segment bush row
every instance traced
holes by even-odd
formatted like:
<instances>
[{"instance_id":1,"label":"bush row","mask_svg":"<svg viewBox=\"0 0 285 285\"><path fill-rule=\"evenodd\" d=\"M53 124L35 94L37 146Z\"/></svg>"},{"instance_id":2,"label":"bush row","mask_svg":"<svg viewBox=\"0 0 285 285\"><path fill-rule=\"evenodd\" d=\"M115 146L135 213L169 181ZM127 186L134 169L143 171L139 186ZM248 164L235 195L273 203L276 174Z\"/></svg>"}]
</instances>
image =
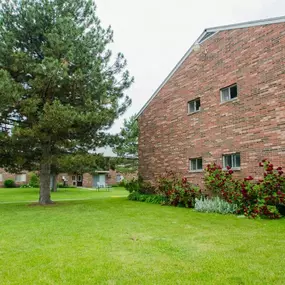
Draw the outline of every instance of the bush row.
<instances>
[{"instance_id":1,"label":"bush row","mask_svg":"<svg viewBox=\"0 0 285 285\"><path fill-rule=\"evenodd\" d=\"M217 164L208 165L206 169L205 183L208 191L210 191L223 199L229 203L237 205L237 213L250 217L265 217L273 219L278 218L285 214L284 212L285 196L285 178L281 167L274 168L273 164L266 160L264 160L258 165L264 169L263 179L256 180L251 175L243 179L244 180L237 179L232 176L233 172L230 167L227 167L227 171L223 171L220 166L216 165Z\"/></svg>"},{"instance_id":2,"label":"bush row","mask_svg":"<svg viewBox=\"0 0 285 285\"><path fill-rule=\"evenodd\" d=\"M154 201L158 201L162 204L166 205L193 208L195 204L195 199L201 197L202 195L201 191L198 186L188 182L186 178L181 178L173 172L167 172L166 174L160 177L155 185L145 182L140 178L136 180L134 179L130 181L125 183L125 188L130 192L129 199L131 200L144 201L148 202L153 200L150 198L145 200L146 196L148 197L153 197Z\"/></svg>"},{"instance_id":3,"label":"bush row","mask_svg":"<svg viewBox=\"0 0 285 285\"><path fill-rule=\"evenodd\" d=\"M134 201L146 202L154 204L163 204L164 202L164 198L162 196L153 194L141 194L138 192L133 192L129 194L128 199Z\"/></svg>"},{"instance_id":4,"label":"bush row","mask_svg":"<svg viewBox=\"0 0 285 285\"><path fill-rule=\"evenodd\" d=\"M34 173L33 173L30 178L30 180L28 184L23 184L19 187L22 188L38 188L40 187L40 183L39 176ZM15 188L16 186L16 184L14 180L12 179L8 179L4 181L4 186L7 188ZM57 186L57 188L77 188L74 186L66 186L62 184L64 183L58 183Z\"/></svg>"},{"instance_id":5,"label":"bush row","mask_svg":"<svg viewBox=\"0 0 285 285\"><path fill-rule=\"evenodd\" d=\"M125 186L130 193L129 199L139 201L152 201L151 196L156 201L166 205L194 208L198 211L203 212L212 212L224 214L233 213L244 215L251 218L260 217L274 219L279 218L285 214L285 179L283 171L281 167L276 167L267 160L264 160L258 165L264 168L264 175L263 179L256 180L251 175L242 180L233 177L233 170L228 166L226 171L216 164L208 164L205 170L205 182L206 192L203 194L200 188L187 180L187 178L182 178L172 172L168 172L158 178L154 185L144 182L141 178L127 182ZM205 193L210 193L215 196L209 199Z\"/></svg>"}]
</instances>

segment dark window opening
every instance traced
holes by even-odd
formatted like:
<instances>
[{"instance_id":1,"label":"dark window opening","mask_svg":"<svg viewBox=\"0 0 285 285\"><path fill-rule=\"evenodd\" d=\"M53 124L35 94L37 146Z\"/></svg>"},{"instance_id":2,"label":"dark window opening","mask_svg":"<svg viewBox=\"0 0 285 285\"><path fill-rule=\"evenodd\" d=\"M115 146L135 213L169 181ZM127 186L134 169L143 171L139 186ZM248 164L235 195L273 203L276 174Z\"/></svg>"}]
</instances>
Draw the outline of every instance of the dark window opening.
<instances>
[{"instance_id":1,"label":"dark window opening","mask_svg":"<svg viewBox=\"0 0 285 285\"><path fill-rule=\"evenodd\" d=\"M233 99L237 97L237 85L230 87L230 98Z\"/></svg>"}]
</instances>

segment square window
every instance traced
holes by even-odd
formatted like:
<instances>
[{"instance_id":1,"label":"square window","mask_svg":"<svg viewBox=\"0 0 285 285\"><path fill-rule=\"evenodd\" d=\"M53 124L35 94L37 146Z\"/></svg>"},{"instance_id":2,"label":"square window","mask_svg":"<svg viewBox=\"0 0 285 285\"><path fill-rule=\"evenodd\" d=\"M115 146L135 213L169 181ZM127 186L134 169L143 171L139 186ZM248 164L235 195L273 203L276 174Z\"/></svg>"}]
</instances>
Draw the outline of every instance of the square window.
<instances>
[{"instance_id":1,"label":"square window","mask_svg":"<svg viewBox=\"0 0 285 285\"><path fill-rule=\"evenodd\" d=\"M221 96L221 102L224 102L232 100L236 98L237 98L238 95L237 86L236 84L222 89L220 90Z\"/></svg>"},{"instance_id":2,"label":"square window","mask_svg":"<svg viewBox=\"0 0 285 285\"><path fill-rule=\"evenodd\" d=\"M198 98L189 102L188 103L188 113L191 114L189 113L194 113L200 111L201 104L200 99L201 98Z\"/></svg>"},{"instance_id":3,"label":"square window","mask_svg":"<svg viewBox=\"0 0 285 285\"><path fill-rule=\"evenodd\" d=\"M227 168L225 167L229 166L234 169L239 169L240 167L240 153L233 153L235 154L223 155L223 168Z\"/></svg>"},{"instance_id":4,"label":"square window","mask_svg":"<svg viewBox=\"0 0 285 285\"><path fill-rule=\"evenodd\" d=\"M26 174L16 174L15 178L15 182L26 182Z\"/></svg>"},{"instance_id":5,"label":"square window","mask_svg":"<svg viewBox=\"0 0 285 285\"><path fill-rule=\"evenodd\" d=\"M203 170L203 167L202 158L193 158L195 159L190 159L190 171L199 171Z\"/></svg>"}]
</instances>

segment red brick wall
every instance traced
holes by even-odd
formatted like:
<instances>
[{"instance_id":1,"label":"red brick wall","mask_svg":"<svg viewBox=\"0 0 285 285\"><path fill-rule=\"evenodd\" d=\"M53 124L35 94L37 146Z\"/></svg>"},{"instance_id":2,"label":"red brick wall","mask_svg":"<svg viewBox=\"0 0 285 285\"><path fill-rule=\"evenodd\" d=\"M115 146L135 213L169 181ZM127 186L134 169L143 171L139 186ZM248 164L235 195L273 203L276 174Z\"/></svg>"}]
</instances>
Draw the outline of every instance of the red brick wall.
<instances>
[{"instance_id":1,"label":"red brick wall","mask_svg":"<svg viewBox=\"0 0 285 285\"><path fill-rule=\"evenodd\" d=\"M91 188L94 186L93 183L93 175L89 174L90 173L87 173L83 174L83 187L86 187ZM4 170L4 169L0 168L0 172L3 176L3 181L0 181L0 187L4 187L4 181L8 179L11 179L15 181L16 174L9 173ZM116 180L117 172L113 170L110 170L108 174L106 174L106 182L108 185L112 185L117 183ZM63 183L62 177L64 176L66 177L68 181L67 182L69 186L73 186L73 182L72 178L73 174L63 173L61 173L57 175L57 183ZM23 184L28 184L30 180L30 177L32 173L29 173L25 171L26 172L22 172L27 174L27 180L26 182L16 183L17 187ZM123 175L125 179L129 180L134 177L138 177L136 173L133 174L131 173L129 174L121 174Z\"/></svg>"},{"instance_id":2,"label":"red brick wall","mask_svg":"<svg viewBox=\"0 0 285 285\"><path fill-rule=\"evenodd\" d=\"M137 179L138 177L138 172L136 171L137 172L129 173L122 173L123 176L125 180L129 181L133 179Z\"/></svg>"},{"instance_id":3,"label":"red brick wall","mask_svg":"<svg viewBox=\"0 0 285 285\"><path fill-rule=\"evenodd\" d=\"M268 158L276 165L285 167L285 23L219 32L204 42L199 51L192 52L172 77L151 102L139 119L139 172L142 177L148 180L153 180L158 175L168 170L174 170L189 178L195 183L202 183L203 173L189 173L189 158L203 157L203 167L212 162L222 163L222 154L234 152L241 152L241 170L234 174L238 176L254 175L258 176L262 175L262 170L257 166L259 161L264 158ZM220 89L237 82L238 88L238 100L220 104ZM198 97L201 99L201 111L195 114L187 115L187 102Z\"/></svg>"},{"instance_id":4,"label":"red brick wall","mask_svg":"<svg viewBox=\"0 0 285 285\"><path fill-rule=\"evenodd\" d=\"M83 180L82 183L82 187L86 187L90 188L93 187L93 176L91 174L87 173L86 173L82 175ZM76 174L60 173L57 177L57 182L59 183L63 183L62 177L65 176L67 178L67 182L69 186L73 186L73 184L72 175L77 176Z\"/></svg>"},{"instance_id":5,"label":"red brick wall","mask_svg":"<svg viewBox=\"0 0 285 285\"><path fill-rule=\"evenodd\" d=\"M94 187L93 182L93 177L95 176L88 173L84 173L83 176L83 187L87 187L90 188ZM117 172L113 170L109 170L109 173L106 173L106 182L108 185L112 185L117 183L116 180ZM68 180L68 185L73 185L72 176L73 176L72 174L62 173L58 175L57 178L58 183L62 183L62 176L65 176ZM129 179L136 176L135 174L123 174L124 177Z\"/></svg>"},{"instance_id":6,"label":"red brick wall","mask_svg":"<svg viewBox=\"0 0 285 285\"><path fill-rule=\"evenodd\" d=\"M14 180L15 181L16 176L17 175L13 173L9 173L4 170L5 169L0 168L0 174L2 174L2 178L3 178L1 182L0 180L0 187L4 187L4 181L10 179ZM19 186L24 184L28 184L30 180L30 177L32 173L28 173L27 171L24 171L21 173L26 174L26 181L24 182L17 182L16 185Z\"/></svg>"},{"instance_id":7,"label":"red brick wall","mask_svg":"<svg viewBox=\"0 0 285 285\"><path fill-rule=\"evenodd\" d=\"M127 181L129 181L133 179L137 179L138 178L138 174L136 170L136 172L128 173L123 173L111 170L110 170L107 183L111 185L119 183L117 181L117 175L119 175L123 176L123 179Z\"/></svg>"}]
</instances>

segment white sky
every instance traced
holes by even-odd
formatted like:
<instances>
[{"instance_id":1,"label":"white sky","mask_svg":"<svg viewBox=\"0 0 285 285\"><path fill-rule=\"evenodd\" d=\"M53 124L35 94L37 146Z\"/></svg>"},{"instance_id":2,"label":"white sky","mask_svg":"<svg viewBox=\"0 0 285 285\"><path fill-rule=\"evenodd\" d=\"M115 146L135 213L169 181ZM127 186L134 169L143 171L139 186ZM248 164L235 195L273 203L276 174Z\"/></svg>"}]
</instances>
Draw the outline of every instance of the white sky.
<instances>
[{"instance_id":1,"label":"white sky","mask_svg":"<svg viewBox=\"0 0 285 285\"><path fill-rule=\"evenodd\" d=\"M111 25L114 32L114 43L111 48L115 52L122 52L128 61L128 69L135 78L135 82L131 88L127 92L132 99L133 103L124 116L118 120L112 128L112 132L118 132L122 126L123 118L127 118L139 111L189 48L201 34L205 28L267 18L276 17L285 15L285 0L177 0L173 1L169 0L95 0L98 15L102 22L103 26Z\"/></svg>"}]
</instances>

